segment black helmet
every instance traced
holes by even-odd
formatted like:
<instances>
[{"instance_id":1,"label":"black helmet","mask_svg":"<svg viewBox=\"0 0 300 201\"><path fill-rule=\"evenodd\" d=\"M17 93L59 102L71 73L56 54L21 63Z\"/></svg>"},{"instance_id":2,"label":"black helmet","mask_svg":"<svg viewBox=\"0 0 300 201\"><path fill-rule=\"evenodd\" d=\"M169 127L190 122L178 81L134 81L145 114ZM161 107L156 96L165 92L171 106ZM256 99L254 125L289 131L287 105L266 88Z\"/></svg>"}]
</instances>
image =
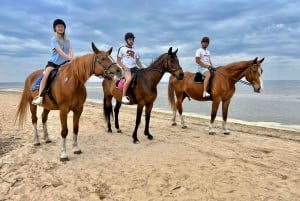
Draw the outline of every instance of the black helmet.
<instances>
[{"instance_id":1,"label":"black helmet","mask_svg":"<svg viewBox=\"0 0 300 201\"><path fill-rule=\"evenodd\" d=\"M61 24L66 28L66 26L65 22L61 19L56 19L55 21L54 19L53 25L53 29L55 33L57 31L55 29L56 25Z\"/></svg>"},{"instance_id":2,"label":"black helmet","mask_svg":"<svg viewBox=\"0 0 300 201\"><path fill-rule=\"evenodd\" d=\"M201 43L204 42L210 43L208 42L210 41L209 37L206 36L202 38Z\"/></svg>"},{"instance_id":3,"label":"black helmet","mask_svg":"<svg viewBox=\"0 0 300 201\"><path fill-rule=\"evenodd\" d=\"M135 37L133 33L129 32L127 33L126 33L124 38L125 40L126 41L128 40L126 39L133 38L134 40Z\"/></svg>"}]
</instances>

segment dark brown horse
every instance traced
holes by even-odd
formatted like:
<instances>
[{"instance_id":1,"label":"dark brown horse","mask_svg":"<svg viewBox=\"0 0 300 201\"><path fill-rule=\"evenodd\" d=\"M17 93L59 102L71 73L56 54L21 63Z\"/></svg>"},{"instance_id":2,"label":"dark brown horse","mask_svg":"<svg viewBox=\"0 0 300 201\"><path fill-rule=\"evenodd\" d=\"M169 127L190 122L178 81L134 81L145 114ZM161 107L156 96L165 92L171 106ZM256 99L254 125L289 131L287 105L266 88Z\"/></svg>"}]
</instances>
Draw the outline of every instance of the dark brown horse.
<instances>
[{"instance_id":1,"label":"dark brown horse","mask_svg":"<svg viewBox=\"0 0 300 201\"><path fill-rule=\"evenodd\" d=\"M88 54L74 58L71 62L60 67L57 77L52 87L51 92L57 104L54 104L47 94L45 97L42 106L43 107L42 120L45 142L47 143L51 142L48 135L47 128L47 121L50 110L59 110L60 112L61 131L62 143L60 158L61 161L69 160L66 149L66 138L68 134L67 119L67 115L71 110L73 113L73 142L74 154L80 154L81 150L78 145L77 140L79 125L79 120L83 109L83 105L86 99L87 94L85 84L88 79L93 75L100 76L110 79L115 75L121 74L121 69L114 61L110 55L112 51L112 47L107 51L99 51L93 42L92 45L93 53ZM34 127L34 145L40 145L37 129L37 106L33 105L32 102L33 98L38 95L38 91L32 91L32 87L37 78L43 72L43 68L30 74L26 79L21 99L16 114L16 121L18 120L20 125L24 125L27 116L28 106L30 107L31 117L32 123Z\"/></svg>"},{"instance_id":2,"label":"dark brown horse","mask_svg":"<svg viewBox=\"0 0 300 201\"><path fill-rule=\"evenodd\" d=\"M228 110L231 99L235 92L235 84L239 81L253 86L255 92L260 92L262 88L263 84L261 79L262 69L260 65L264 59L258 60L258 57L253 60L247 61L242 61L231 63L225 66L221 66L216 68L214 77L211 83L212 106L211 114L211 118L209 128L209 134L215 134L214 123L220 102L222 102L223 132L225 135L230 133L226 126ZM190 99L191 98L200 101L206 101L211 100L211 98L202 98L203 90L203 84L199 84L194 82L195 73L185 72L183 80L177 80L171 75L169 79L168 92L168 97L170 105L173 111L172 125L176 125L176 111L178 110L181 120L181 124L182 128L186 128L186 126L182 114L183 110L182 103L186 97ZM241 80L244 76L248 82ZM175 93L177 101L175 99L174 92Z\"/></svg>"},{"instance_id":3,"label":"dark brown horse","mask_svg":"<svg viewBox=\"0 0 300 201\"><path fill-rule=\"evenodd\" d=\"M172 47L170 47L168 53L163 54L159 57L148 67L137 72L137 76L133 88L129 88L128 93L129 98L130 96L130 104L137 104L137 109L135 127L132 135L134 143L138 143L137 132L141 119L142 112L145 105L145 128L144 133L150 141L154 137L150 134L149 127L150 117L153 104L157 96L157 86L163 76L165 72L169 72L177 79L183 79L183 72L176 54L178 50L172 53ZM121 105L122 91L115 87L115 81L109 80L105 80L102 82L104 94L104 113L108 128L108 132L112 132L110 120L110 116L113 114L112 105L112 98L114 97L116 100L116 104L114 109L115 117L115 127L119 133L121 130L119 127L118 116Z\"/></svg>"}]
</instances>

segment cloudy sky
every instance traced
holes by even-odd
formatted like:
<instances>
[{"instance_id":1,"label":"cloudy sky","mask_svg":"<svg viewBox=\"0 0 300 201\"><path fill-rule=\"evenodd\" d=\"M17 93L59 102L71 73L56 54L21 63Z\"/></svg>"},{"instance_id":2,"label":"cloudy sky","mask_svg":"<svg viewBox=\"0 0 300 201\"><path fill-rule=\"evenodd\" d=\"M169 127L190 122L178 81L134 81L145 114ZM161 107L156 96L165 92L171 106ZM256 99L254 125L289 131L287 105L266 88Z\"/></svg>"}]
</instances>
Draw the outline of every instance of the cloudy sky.
<instances>
[{"instance_id":1,"label":"cloudy sky","mask_svg":"<svg viewBox=\"0 0 300 201\"><path fill-rule=\"evenodd\" d=\"M300 80L300 17L299 13L300 1L290 0L262 0L258 1L246 0L242 1L238 0L150 0L146 1L134 0L57 0L53 1L45 0L1 0L0 13L0 82L23 82L28 74L37 69L43 68L48 60L50 53L50 39L53 35L52 22L57 18L63 19L67 25L66 31L70 40L76 56L91 53L91 41L95 42L99 49L107 50L111 47L115 48L112 55L116 60L116 52L119 47L124 44L124 34L130 31L136 35L135 46L140 51L142 63L146 66L154 59L167 51L170 46L179 49L178 54L180 62L184 70L196 71L194 57L196 49L200 47L201 36L208 36L212 39L209 48L211 52L213 64L217 66L226 64L236 61L266 57L263 65L264 71L263 80Z\"/></svg>"}]
</instances>

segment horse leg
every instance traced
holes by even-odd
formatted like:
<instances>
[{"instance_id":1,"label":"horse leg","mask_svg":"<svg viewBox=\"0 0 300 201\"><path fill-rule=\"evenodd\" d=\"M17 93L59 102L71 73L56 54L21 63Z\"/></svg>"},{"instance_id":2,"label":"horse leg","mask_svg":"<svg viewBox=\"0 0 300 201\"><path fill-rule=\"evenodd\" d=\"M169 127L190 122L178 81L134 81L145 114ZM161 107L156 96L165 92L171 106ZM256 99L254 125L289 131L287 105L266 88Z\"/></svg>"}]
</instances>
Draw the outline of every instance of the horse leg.
<instances>
[{"instance_id":1,"label":"horse leg","mask_svg":"<svg viewBox=\"0 0 300 201\"><path fill-rule=\"evenodd\" d=\"M222 114L223 120L222 124L223 132L224 135L229 135L230 133L229 129L227 127L227 120L228 110L230 102L230 98L229 100L225 101L222 102Z\"/></svg>"},{"instance_id":2,"label":"horse leg","mask_svg":"<svg viewBox=\"0 0 300 201\"><path fill-rule=\"evenodd\" d=\"M36 106L32 104L30 104L30 106L31 118L34 131L34 146L39 146L40 144L40 142L37 129L37 106Z\"/></svg>"},{"instance_id":3,"label":"horse leg","mask_svg":"<svg viewBox=\"0 0 300 201\"><path fill-rule=\"evenodd\" d=\"M83 107L80 107L78 110L74 111L73 112L73 143L72 141L73 149L73 153L76 154L81 154L82 152L78 145L77 138L78 138L79 126L79 120L83 110Z\"/></svg>"},{"instance_id":4,"label":"horse leg","mask_svg":"<svg viewBox=\"0 0 300 201\"><path fill-rule=\"evenodd\" d=\"M176 121L176 117L177 111L175 110L173 110L172 124L172 126L176 126L177 125Z\"/></svg>"},{"instance_id":5,"label":"horse leg","mask_svg":"<svg viewBox=\"0 0 300 201\"><path fill-rule=\"evenodd\" d=\"M112 113L112 96L108 96L105 94L104 93L103 107L103 111L107 125L108 130L107 131L108 133L112 133L110 118L110 117Z\"/></svg>"},{"instance_id":6,"label":"horse leg","mask_svg":"<svg viewBox=\"0 0 300 201\"><path fill-rule=\"evenodd\" d=\"M215 129L214 123L217 113L220 102L220 100L216 98L215 98L212 103L211 119L210 121L209 130L209 134L212 135L216 134Z\"/></svg>"},{"instance_id":7,"label":"horse leg","mask_svg":"<svg viewBox=\"0 0 300 201\"><path fill-rule=\"evenodd\" d=\"M44 131L44 139L46 143L50 143L52 142L50 138L49 137L48 131L47 129L47 125L48 115L50 111L51 110L48 110L44 108L42 115L43 133Z\"/></svg>"},{"instance_id":8,"label":"horse leg","mask_svg":"<svg viewBox=\"0 0 300 201\"><path fill-rule=\"evenodd\" d=\"M117 133L122 133L122 131L119 126L119 121L118 117L120 108L121 106L121 102L116 101L115 110L114 108L115 118L115 128L117 129Z\"/></svg>"},{"instance_id":9,"label":"horse leg","mask_svg":"<svg viewBox=\"0 0 300 201\"><path fill-rule=\"evenodd\" d=\"M183 94L176 94L177 98L176 106L181 120L181 128L186 129L187 127L184 120L183 115L182 116L183 110L182 103L184 99Z\"/></svg>"},{"instance_id":10,"label":"horse leg","mask_svg":"<svg viewBox=\"0 0 300 201\"><path fill-rule=\"evenodd\" d=\"M138 104L137 106L137 110L136 119L135 128L132 135L133 139L133 143L137 144L138 142L139 144L139 141L137 137L137 135L138 127L141 121L141 117L143 110L143 105Z\"/></svg>"},{"instance_id":11,"label":"horse leg","mask_svg":"<svg viewBox=\"0 0 300 201\"><path fill-rule=\"evenodd\" d=\"M66 109L60 108L60 113L61 127L61 131L62 143L61 148L60 161L67 161L68 159L68 157L66 147L66 138L68 134L67 120L67 116L68 112Z\"/></svg>"},{"instance_id":12,"label":"horse leg","mask_svg":"<svg viewBox=\"0 0 300 201\"><path fill-rule=\"evenodd\" d=\"M145 114L146 112L145 119L145 125L144 136L145 134L150 141L151 139L152 141L153 137L150 133L149 128L151 113L153 107L153 103L151 104L146 106Z\"/></svg>"}]
</instances>

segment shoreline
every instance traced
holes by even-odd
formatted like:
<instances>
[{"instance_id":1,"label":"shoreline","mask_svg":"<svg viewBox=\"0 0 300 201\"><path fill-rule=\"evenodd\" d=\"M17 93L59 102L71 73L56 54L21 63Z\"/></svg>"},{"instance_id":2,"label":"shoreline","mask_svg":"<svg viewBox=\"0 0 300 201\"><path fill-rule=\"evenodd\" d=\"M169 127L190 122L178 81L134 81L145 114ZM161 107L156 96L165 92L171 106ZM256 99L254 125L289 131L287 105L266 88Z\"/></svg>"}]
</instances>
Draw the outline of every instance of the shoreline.
<instances>
[{"instance_id":1,"label":"shoreline","mask_svg":"<svg viewBox=\"0 0 300 201\"><path fill-rule=\"evenodd\" d=\"M281 130L288 131L299 132L300 135L300 125L292 125L284 124L276 122L252 122L238 119L228 118L226 123L233 123L245 125L250 126L255 126L268 128ZM184 112L183 116L186 117L190 117L199 118L207 120L207 127L209 124L210 116L202 115L188 112ZM153 107L152 112L159 112L163 113L170 114L170 123L171 121L172 113L171 108L169 111L164 109L158 108L154 108ZM102 106L103 102L95 99L93 99L87 98L85 103L92 103L99 104L101 108ZM0 93L22 93L22 91L18 90L0 90ZM134 109L136 108L136 105L124 105L123 103L122 107L126 107ZM220 122L222 121L222 117L218 115L217 116L215 122ZM179 115L177 111L177 122L179 119ZM187 120L185 124L188 124Z\"/></svg>"},{"instance_id":2,"label":"shoreline","mask_svg":"<svg viewBox=\"0 0 300 201\"><path fill-rule=\"evenodd\" d=\"M268 128L282 130L298 132L299 132L300 135L300 125L289 125L276 122L251 122L243 120L228 118L226 123L233 123L250 126L255 126ZM188 112L184 112L183 116L186 117L191 117L203 119L207 120L207 126L209 125L210 117L210 116L201 115L193 113ZM172 113L171 109L168 111L164 109L157 108L153 108L151 112L158 112L165 113L170 115L170 125L171 123ZM91 103L100 104L102 108L102 101L94 100L96 99L91 99L87 98L86 103L88 102ZM126 107L134 109L136 109L136 105L124 105L123 103L122 107ZM215 122L222 122L222 117L218 116L217 115ZM179 115L177 111L177 121L179 121ZM190 122L185 121L186 125Z\"/></svg>"}]
</instances>

